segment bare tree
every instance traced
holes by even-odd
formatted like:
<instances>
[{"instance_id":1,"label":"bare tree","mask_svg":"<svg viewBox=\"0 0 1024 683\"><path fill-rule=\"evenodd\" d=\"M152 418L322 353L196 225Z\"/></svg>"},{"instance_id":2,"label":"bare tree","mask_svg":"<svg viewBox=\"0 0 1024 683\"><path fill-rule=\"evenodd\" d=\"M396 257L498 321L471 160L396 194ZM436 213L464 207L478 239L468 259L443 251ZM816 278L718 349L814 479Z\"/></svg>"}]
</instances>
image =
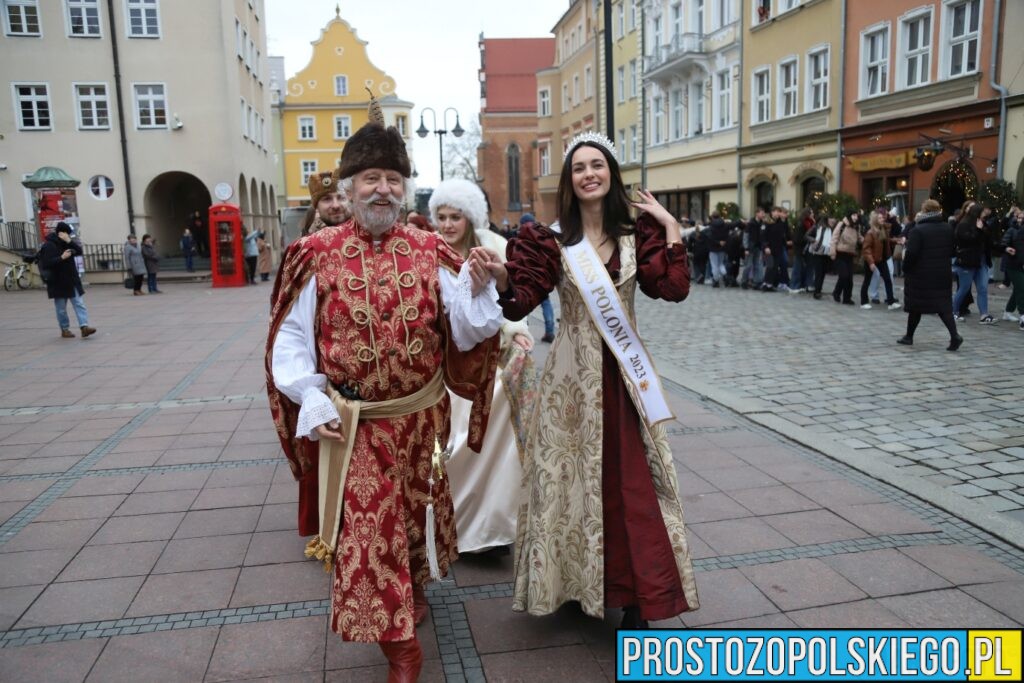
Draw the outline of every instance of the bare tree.
<instances>
[{"instance_id":1,"label":"bare tree","mask_svg":"<svg viewBox=\"0 0 1024 683\"><path fill-rule=\"evenodd\" d=\"M449 132L445 141L443 159L446 178L463 178L473 181L477 181L477 151L481 141L481 130L477 117L473 116L466 127L465 132L461 137L456 137Z\"/></svg>"}]
</instances>

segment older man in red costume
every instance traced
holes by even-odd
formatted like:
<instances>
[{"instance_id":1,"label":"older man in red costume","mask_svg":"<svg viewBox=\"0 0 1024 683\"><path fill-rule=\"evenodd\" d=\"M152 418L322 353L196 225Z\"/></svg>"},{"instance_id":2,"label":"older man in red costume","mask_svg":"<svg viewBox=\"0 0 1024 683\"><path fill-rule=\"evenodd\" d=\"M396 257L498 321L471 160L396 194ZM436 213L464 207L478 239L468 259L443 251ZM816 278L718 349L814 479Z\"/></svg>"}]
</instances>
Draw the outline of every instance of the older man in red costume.
<instances>
[{"instance_id":1,"label":"older man in red costume","mask_svg":"<svg viewBox=\"0 0 1024 683\"><path fill-rule=\"evenodd\" d=\"M426 615L425 583L444 574L457 555L454 515L439 445L448 442L450 406L445 387L473 402L470 437L478 451L487 420L497 358L501 314L493 281L482 266L465 263L436 235L397 224L411 171L404 141L395 127L385 128L378 108L371 104L371 121L346 142L338 171L343 191L350 197L353 219L308 235L285 264L272 313L267 362L271 407L281 440L297 479L313 468L303 441L319 440L318 476L319 532L306 550L333 570L331 626L345 641L378 642L390 663L389 683L416 681L423 663L414 625Z\"/></svg>"}]
</instances>

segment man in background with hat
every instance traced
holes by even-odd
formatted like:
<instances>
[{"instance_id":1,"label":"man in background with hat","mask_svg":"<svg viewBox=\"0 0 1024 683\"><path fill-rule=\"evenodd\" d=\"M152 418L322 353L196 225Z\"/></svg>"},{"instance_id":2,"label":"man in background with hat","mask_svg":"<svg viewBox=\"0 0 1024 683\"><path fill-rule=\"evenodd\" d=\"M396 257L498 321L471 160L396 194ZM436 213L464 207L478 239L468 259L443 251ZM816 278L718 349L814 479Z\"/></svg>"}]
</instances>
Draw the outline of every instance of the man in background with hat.
<instances>
[{"instance_id":1,"label":"man in background with hat","mask_svg":"<svg viewBox=\"0 0 1024 683\"><path fill-rule=\"evenodd\" d=\"M488 416L498 352L498 332L502 319L493 282L482 266L464 264L439 236L397 223L412 171L404 141L395 127L385 128L378 104L371 99L371 121L346 141L337 175L342 191L350 198L353 219L309 234L282 267L278 297L273 301L267 360L270 405L281 441L297 478L314 467L302 444L306 440L318 441L319 534L307 545L307 554L323 560L332 575L331 628L347 641L378 642L390 664L389 681L416 681L423 662L415 628L428 612L423 586L443 575L457 556L454 516L440 446L449 440L450 406L445 387L473 402L469 443L479 451Z\"/></svg>"}]
</instances>

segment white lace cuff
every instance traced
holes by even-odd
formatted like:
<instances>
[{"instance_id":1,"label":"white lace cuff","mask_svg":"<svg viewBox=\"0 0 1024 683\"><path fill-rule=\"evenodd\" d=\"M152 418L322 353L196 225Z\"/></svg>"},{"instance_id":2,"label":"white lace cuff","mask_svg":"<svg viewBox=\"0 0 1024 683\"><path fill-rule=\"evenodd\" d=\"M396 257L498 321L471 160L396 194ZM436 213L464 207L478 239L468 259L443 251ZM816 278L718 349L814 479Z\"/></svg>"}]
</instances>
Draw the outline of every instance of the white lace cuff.
<instances>
[{"instance_id":1,"label":"white lace cuff","mask_svg":"<svg viewBox=\"0 0 1024 683\"><path fill-rule=\"evenodd\" d=\"M304 394L297 421L296 436L308 438L313 441L318 441L318 436L315 429L319 426L339 419L339 414L331 401L323 391L315 388L310 388Z\"/></svg>"},{"instance_id":2,"label":"white lace cuff","mask_svg":"<svg viewBox=\"0 0 1024 683\"><path fill-rule=\"evenodd\" d=\"M498 295L495 282L493 277L478 295L474 296L472 292L472 279L469 272L469 262L463 264L458 277L455 304L465 311L465 318L469 325L475 328L494 328L491 334L497 331L495 324L496 318L500 327L502 310L498 302Z\"/></svg>"}]
</instances>

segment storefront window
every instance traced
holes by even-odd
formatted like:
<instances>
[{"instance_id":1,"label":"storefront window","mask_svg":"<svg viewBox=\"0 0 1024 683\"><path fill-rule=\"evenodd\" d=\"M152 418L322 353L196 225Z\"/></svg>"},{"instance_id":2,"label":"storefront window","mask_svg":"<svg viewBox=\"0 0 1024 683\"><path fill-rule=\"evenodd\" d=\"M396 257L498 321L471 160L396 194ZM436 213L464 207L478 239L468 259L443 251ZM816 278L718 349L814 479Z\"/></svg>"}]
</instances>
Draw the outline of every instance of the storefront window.
<instances>
[{"instance_id":1,"label":"storefront window","mask_svg":"<svg viewBox=\"0 0 1024 683\"><path fill-rule=\"evenodd\" d=\"M825 193L826 186L824 178L817 176L813 176L806 179L801 183L802 195L802 206L818 206L821 198Z\"/></svg>"},{"instance_id":2,"label":"storefront window","mask_svg":"<svg viewBox=\"0 0 1024 683\"><path fill-rule=\"evenodd\" d=\"M765 208L767 210L774 206L775 202L774 184L766 181L762 181L755 186L756 206Z\"/></svg>"}]
</instances>

